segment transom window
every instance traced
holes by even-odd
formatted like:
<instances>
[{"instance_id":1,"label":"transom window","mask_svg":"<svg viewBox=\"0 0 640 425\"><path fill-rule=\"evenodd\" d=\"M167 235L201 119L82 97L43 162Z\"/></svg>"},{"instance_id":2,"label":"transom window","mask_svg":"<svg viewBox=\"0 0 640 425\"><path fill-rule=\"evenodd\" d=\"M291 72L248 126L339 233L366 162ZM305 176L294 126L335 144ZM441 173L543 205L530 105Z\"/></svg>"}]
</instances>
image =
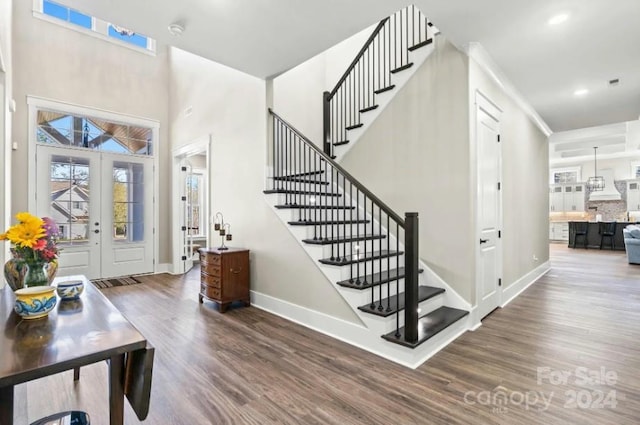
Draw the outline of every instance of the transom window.
<instances>
[{"instance_id":1,"label":"transom window","mask_svg":"<svg viewBox=\"0 0 640 425\"><path fill-rule=\"evenodd\" d=\"M107 152L152 156L152 129L144 127L118 123L92 117L73 115L67 113L44 110L37 110L37 143L70 147L83 148Z\"/></svg>"},{"instance_id":2,"label":"transom window","mask_svg":"<svg viewBox=\"0 0 640 425\"><path fill-rule=\"evenodd\" d=\"M104 21L100 19L80 12L64 5L48 0L36 0L34 3L34 16L78 30L90 34L130 46L143 49L151 52L155 52L155 40L129 29Z\"/></svg>"}]
</instances>

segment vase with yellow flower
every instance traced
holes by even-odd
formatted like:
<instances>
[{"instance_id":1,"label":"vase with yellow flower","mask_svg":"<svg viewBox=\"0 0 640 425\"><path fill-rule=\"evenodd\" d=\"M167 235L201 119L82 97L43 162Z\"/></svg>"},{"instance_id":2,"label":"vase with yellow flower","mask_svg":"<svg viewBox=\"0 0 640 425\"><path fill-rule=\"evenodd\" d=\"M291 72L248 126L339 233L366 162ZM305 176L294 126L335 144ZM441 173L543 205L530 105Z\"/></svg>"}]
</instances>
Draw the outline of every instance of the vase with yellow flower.
<instances>
[{"instance_id":1,"label":"vase with yellow flower","mask_svg":"<svg viewBox=\"0 0 640 425\"><path fill-rule=\"evenodd\" d=\"M58 228L54 221L47 217L41 218L26 212L21 212L16 215L18 223L10 227L6 233L0 234L0 240L8 240L12 245L11 250L13 257L5 263L4 272L8 284L14 291L24 287L49 285L55 276L58 266L57 260L58 250L56 243L58 235Z\"/></svg>"}]
</instances>

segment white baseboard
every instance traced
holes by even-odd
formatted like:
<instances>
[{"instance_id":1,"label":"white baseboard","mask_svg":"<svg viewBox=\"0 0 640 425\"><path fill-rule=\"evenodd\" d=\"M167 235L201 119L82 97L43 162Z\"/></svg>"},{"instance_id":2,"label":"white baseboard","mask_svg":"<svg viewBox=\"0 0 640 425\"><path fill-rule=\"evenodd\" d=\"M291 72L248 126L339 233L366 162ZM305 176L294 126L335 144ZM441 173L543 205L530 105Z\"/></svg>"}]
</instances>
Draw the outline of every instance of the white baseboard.
<instances>
[{"instance_id":1,"label":"white baseboard","mask_svg":"<svg viewBox=\"0 0 640 425\"><path fill-rule=\"evenodd\" d=\"M255 291L251 291L251 302L253 306L308 328L364 350L409 368L415 369L462 334L467 331L468 327L467 319L462 319L457 323L452 324L450 328L445 330L433 337L433 341L426 342L415 349L411 349L392 343L380 344L381 335L373 335L370 329L365 326L334 317Z\"/></svg>"},{"instance_id":2,"label":"white baseboard","mask_svg":"<svg viewBox=\"0 0 640 425\"><path fill-rule=\"evenodd\" d=\"M173 271L173 264L171 263L159 263L156 267L154 274L159 274L163 273L174 274Z\"/></svg>"},{"instance_id":3,"label":"white baseboard","mask_svg":"<svg viewBox=\"0 0 640 425\"><path fill-rule=\"evenodd\" d=\"M511 285L503 290L501 307L504 307L512 301L531 285L550 270L550 262L546 261L523 276Z\"/></svg>"}]
</instances>

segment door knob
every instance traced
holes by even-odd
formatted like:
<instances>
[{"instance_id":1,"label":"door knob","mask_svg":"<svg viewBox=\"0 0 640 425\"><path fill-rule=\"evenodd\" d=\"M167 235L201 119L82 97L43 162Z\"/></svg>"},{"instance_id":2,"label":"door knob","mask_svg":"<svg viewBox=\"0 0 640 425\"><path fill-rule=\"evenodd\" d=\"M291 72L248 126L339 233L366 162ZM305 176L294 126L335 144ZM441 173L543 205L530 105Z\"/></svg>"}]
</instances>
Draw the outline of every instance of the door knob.
<instances>
[{"instance_id":1,"label":"door knob","mask_svg":"<svg viewBox=\"0 0 640 425\"><path fill-rule=\"evenodd\" d=\"M488 239L480 239L480 244L482 244L488 242Z\"/></svg>"}]
</instances>

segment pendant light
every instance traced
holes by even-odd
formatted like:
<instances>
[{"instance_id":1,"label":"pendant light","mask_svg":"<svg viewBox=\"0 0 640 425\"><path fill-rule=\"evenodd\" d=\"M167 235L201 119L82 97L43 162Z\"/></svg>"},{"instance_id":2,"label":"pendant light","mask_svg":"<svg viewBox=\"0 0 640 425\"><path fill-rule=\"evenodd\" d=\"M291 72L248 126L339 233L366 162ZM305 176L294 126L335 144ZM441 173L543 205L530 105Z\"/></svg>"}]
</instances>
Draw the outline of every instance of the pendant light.
<instances>
[{"instance_id":1,"label":"pendant light","mask_svg":"<svg viewBox=\"0 0 640 425\"><path fill-rule=\"evenodd\" d=\"M597 156L596 152L598 147L594 147L594 176L588 178L587 184L587 188L591 191L602 191L605 186L604 178L597 175Z\"/></svg>"}]
</instances>

